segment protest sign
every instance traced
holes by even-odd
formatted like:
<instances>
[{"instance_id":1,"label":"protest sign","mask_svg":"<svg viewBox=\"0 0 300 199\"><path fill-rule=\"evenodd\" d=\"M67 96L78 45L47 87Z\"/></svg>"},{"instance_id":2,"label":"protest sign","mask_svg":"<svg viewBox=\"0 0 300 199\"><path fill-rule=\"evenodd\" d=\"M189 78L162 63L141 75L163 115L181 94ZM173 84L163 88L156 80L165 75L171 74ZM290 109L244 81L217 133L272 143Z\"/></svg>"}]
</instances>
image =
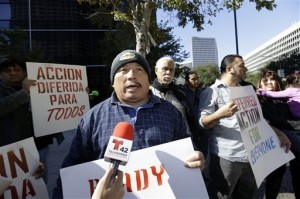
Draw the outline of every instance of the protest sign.
<instances>
[{"instance_id":1,"label":"protest sign","mask_svg":"<svg viewBox=\"0 0 300 199\"><path fill-rule=\"evenodd\" d=\"M124 183L125 193L124 198L197 198L206 199L208 196L201 172L199 168L193 169L184 167L184 158L189 155L194 151L192 143L190 138L184 139L132 152L131 152L129 160L126 166L121 166L118 168L124 172ZM62 169L60 171L62 182L64 198L91 198L93 192L99 179L102 177L110 164L102 159L100 160L94 161Z\"/></svg>"},{"instance_id":2,"label":"protest sign","mask_svg":"<svg viewBox=\"0 0 300 199\"><path fill-rule=\"evenodd\" d=\"M89 101L88 94L86 90L88 86L87 82L86 69L84 66L67 65L43 63L35 63L27 62L27 67L28 79L36 80L36 86L30 87L31 106L33 117L34 133L36 137L47 135L51 134L76 128L79 121L89 108Z\"/></svg>"},{"instance_id":3,"label":"protest sign","mask_svg":"<svg viewBox=\"0 0 300 199\"><path fill-rule=\"evenodd\" d=\"M230 87L230 96L232 100L238 107L239 111L235 115L239 124L240 129L242 138L247 152L249 161L251 165L256 181L258 187L266 176L279 167L294 158L294 155L290 152L286 153L285 148L281 148L278 136L276 134L270 126L263 117L262 111L257 97L254 91L252 86L246 86L242 87Z\"/></svg>"},{"instance_id":4,"label":"protest sign","mask_svg":"<svg viewBox=\"0 0 300 199\"><path fill-rule=\"evenodd\" d=\"M0 188L4 191L0 198L5 199L33 198L43 198L47 199L48 195L47 188L42 178L36 179L33 175L39 165L39 156L32 137L6 146L0 147L0 174L2 178L0 178Z\"/></svg>"}]
</instances>

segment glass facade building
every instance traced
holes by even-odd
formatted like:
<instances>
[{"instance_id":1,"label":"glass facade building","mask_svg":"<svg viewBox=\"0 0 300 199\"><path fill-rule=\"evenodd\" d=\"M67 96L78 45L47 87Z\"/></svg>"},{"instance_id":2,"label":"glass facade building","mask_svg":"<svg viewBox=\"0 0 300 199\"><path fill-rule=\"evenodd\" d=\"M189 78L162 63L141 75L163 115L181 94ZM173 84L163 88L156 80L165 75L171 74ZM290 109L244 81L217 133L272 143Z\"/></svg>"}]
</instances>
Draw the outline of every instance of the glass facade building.
<instances>
[{"instance_id":1,"label":"glass facade building","mask_svg":"<svg viewBox=\"0 0 300 199\"><path fill-rule=\"evenodd\" d=\"M80 5L76 0L0 0L0 29L4 29L10 31L17 27L26 33L27 37L25 43L24 51L31 50L33 46L38 46L42 51L45 57L55 63L81 65L87 66L87 70L89 82L89 87L100 90L104 85L106 89L108 84L110 84L109 76L110 66L106 66L102 61L101 52L105 49L101 49L99 42L103 39L104 35L107 31L96 27L82 13L88 13L89 6Z\"/></svg>"},{"instance_id":2,"label":"glass facade building","mask_svg":"<svg viewBox=\"0 0 300 199\"><path fill-rule=\"evenodd\" d=\"M208 38L192 37L192 63L193 67L195 67L201 65L201 66L211 64L217 67L218 63L218 53L217 46L215 38Z\"/></svg>"}]
</instances>

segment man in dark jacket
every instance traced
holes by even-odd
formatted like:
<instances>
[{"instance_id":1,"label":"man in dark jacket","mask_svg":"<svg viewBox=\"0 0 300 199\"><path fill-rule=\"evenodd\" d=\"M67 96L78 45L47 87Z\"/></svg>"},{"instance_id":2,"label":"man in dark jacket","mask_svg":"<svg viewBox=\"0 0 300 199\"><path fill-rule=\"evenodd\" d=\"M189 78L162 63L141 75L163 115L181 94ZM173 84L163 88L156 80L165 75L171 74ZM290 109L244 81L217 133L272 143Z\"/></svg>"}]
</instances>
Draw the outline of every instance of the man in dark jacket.
<instances>
[{"instance_id":1,"label":"man in dark jacket","mask_svg":"<svg viewBox=\"0 0 300 199\"><path fill-rule=\"evenodd\" d=\"M8 56L0 57L0 127L1 131L0 136L0 146L7 145L30 137L34 137L35 142L36 145L41 157L41 161L46 165L46 161L48 148L48 145L53 143L53 135L46 136L35 138L34 135L32 119L32 115L30 107L30 96L29 94L31 86L35 86L35 80L28 80L26 76L25 64L18 60L14 58ZM46 182L47 176L47 169L45 170L44 178Z\"/></svg>"}]
</instances>

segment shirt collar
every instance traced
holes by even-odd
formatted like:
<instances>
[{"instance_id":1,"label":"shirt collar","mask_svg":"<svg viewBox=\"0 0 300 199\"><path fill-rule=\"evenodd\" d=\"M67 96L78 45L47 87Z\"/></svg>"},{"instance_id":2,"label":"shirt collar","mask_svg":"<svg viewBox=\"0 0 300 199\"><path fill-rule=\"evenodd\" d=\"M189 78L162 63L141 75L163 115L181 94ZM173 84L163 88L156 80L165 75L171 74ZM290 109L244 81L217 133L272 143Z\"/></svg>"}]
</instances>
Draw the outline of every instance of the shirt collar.
<instances>
[{"instance_id":1,"label":"shirt collar","mask_svg":"<svg viewBox=\"0 0 300 199\"><path fill-rule=\"evenodd\" d=\"M223 83L221 80L217 79L216 78L216 82L215 80L216 87L221 88L219 87L224 87L228 88L227 84ZM241 86L238 82L236 86Z\"/></svg>"},{"instance_id":2,"label":"shirt collar","mask_svg":"<svg viewBox=\"0 0 300 199\"><path fill-rule=\"evenodd\" d=\"M154 105L155 104L161 103L161 98L158 97L153 94L151 90L149 90L149 93L150 97L148 102L146 102ZM111 96L111 100L110 104L113 105L117 105L119 102L119 100L118 100L115 92L113 92Z\"/></svg>"},{"instance_id":3,"label":"shirt collar","mask_svg":"<svg viewBox=\"0 0 300 199\"><path fill-rule=\"evenodd\" d=\"M215 83L217 88L218 86L218 88L221 87L229 87L227 85L220 80L218 79L216 79Z\"/></svg>"}]
</instances>

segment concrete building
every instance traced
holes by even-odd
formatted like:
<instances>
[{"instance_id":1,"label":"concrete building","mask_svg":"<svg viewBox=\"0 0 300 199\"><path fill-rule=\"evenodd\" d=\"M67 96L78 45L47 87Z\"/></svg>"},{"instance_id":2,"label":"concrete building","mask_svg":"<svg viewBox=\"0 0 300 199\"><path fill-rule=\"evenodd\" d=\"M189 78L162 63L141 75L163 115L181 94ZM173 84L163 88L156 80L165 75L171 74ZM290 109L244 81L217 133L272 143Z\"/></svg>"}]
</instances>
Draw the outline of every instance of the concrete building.
<instances>
[{"instance_id":1,"label":"concrete building","mask_svg":"<svg viewBox=\"0 0 300 199\"><path fill-rule=\"evenodd\" d=\"M185 67L185 66L191 69L193 69L193 63L191 61L187 61L187 62L176 63L179 64L179 67Z\"/></svg>"},{"instance_id":2,"label":"concrete building","mask_svg":"<svg viewBox=\"0 0 300 199\"><path fill-rule=\"evenodd\" d=\"M217 67L218 63L218 53L217 46L215 38L208 38L192 37L192 58L193 68L200 65L206 65L211 64Z\"/></svg>"},{"instance_id":3,"label":"concrete building","mask_svg":"<svg viewBox=\"0 0 300 199\"><path fill-rule=\"evenodd\" d=\"M300 21L295 23L291 26L257 48L244 56L243 57L249 73L254 73L272 61L276 61L280 56L284 55L288 55L293 52L300 52ZM279 71L279 75L283 75L284 68Z\"/></svg>"}]
</instances>

